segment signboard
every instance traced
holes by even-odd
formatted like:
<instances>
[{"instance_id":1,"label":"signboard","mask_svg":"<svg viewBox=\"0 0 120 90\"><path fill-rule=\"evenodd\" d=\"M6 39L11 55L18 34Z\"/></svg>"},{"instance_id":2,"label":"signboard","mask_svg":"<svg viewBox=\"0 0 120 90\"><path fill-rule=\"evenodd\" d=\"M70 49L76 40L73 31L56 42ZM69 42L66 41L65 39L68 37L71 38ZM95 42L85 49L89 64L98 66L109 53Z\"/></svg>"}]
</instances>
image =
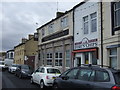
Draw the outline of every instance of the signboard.
<instances>
[{"instance_id":1,"label":"signboard","mask_svg":"<svg viewBox=\"0 0 120 90\"><path fill-rule=\"evenodd\" d=\"M97 39L93 39L89 40L89 39L85 37L85 38L82 39L82 41L78 42L75 43L75 49L82 49L89 48L93 48L98 46L98 40Z\"/></svg>"}]
</instances>

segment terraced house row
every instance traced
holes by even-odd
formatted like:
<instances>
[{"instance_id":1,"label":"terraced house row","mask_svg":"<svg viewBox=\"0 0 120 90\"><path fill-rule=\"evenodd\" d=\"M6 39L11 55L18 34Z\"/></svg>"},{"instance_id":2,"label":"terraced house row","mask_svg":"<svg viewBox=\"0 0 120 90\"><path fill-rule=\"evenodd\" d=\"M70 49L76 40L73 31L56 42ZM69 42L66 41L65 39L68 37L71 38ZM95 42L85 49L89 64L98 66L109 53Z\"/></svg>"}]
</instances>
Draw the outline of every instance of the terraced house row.
<instances>
[{"instance_id":1,"label":"terraced house row","mask_svg":"<svg viewBox=\"0 0 120 90\"><path fill-rule=\"evenodd\" d=\"M83 2L82 2L75 6L70 10L65 12L66 13L58 12L56 14L56 18L55 18L43 25L38 28L37 27L38 41L38 48L36 57L37 57L36 61L35 62L35 67L42 66L42 65L47 66L52 66L57 67L62 71L63 71L71 67L80 66L78 65L85 64L92 64L96 65L98 64L103 65L110 66L114 68L120 69L120 17L119 19L120 13L120 0L114 0L111 2L101 2L101 0L98 0L94 2L92 0L88 0Z\"/></svg>"}]
</instances>

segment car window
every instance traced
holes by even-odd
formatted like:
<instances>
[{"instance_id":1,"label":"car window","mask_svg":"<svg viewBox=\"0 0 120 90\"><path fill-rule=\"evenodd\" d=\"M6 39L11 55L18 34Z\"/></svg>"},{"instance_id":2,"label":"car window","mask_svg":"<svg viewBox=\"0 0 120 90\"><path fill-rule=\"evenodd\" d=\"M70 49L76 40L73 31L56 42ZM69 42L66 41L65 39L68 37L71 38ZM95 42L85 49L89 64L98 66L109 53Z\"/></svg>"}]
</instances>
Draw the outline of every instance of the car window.
<instances>
[{"instance_id":1,"label":"car window","mask_svg":"<svg viewBox=\"0 0 120 90\"><path fill-rule=\"evenodd\" d=\"M92 75L92 70L82 69L79 71L78 78L80 80L88 81L90 77L91 73Z\"/></svg>"},{"instance_id":2,"label":"car window","mask_svg":"<svg viewBox=\"0 0 120 90\"><path fill-rule=\"evenodd\" d=\"M110 78L108 73L103 71L96 71L96 81L99 82L106 82L110 81Z\"/></svg>"},{"instance_id":3,"label":"car window","mask_svg":"<svg viewBox=\"0 0 120 90\"><path fill-rule=\"evenodd\" d=\"M66 76L66 75L70 70L70 69L66 71L61 74L60 77L65 76Z\"/></svg>"},{"instance_id":4,"label":"car window","mask_svg":"<svg viewBox=\"0 0 120 90\"><path fill-rule=\"evenodd\" d=\"M39 71L41 73L45 73L45 69L44 68L40 68Z\"/></svg>"},{"instance_id":5,"label":"car window","mask_svg":"<svg viewBox=\"0 0 120 90\"><path fill-rule=\"evenodd\" d=\"M68 73L65 75L69 77L69 79L75 79L75 78L77 74L79 69L73 69Z\"/></svg>"},{"instance_id":6,"label":"car window","mask_svg":"<svg viewBox=\"0 0 120 90\"><path fill-rule=\"evenodd\" d=\"M22 65L22 69L29 69L29 66L25 65Z\"/></svg>"},{"instance_id":7,"label":"car window","mask_svg":"<svg viewBox=\"0 0 120 90\"><path fill-rule=\"evenodd\" d=\"M114 75L116 83L116 84L120 84L120 71L119 73L115 73Z\"/></svg>"},{"instance_id":8,"label":"car window","mask_svg":"<svg viewBox=\"0 0 120 90\"><path fill-rule=\"evenodd\" d=\"M54 69L51 68L47 69L47 73L54 74L55 73L59 73L60 75L60 71L58 69Z\"/></svg>"},{"instance_id":9,"label":"car window","mask_svg":"<svg viewBox=\"0 0 120 90\"><path fill-rule=\"evenodd\" d=\"M90 76L89 81L95 81L95 71L92 71L91 75Z\"/></svg>"}]
</instances>

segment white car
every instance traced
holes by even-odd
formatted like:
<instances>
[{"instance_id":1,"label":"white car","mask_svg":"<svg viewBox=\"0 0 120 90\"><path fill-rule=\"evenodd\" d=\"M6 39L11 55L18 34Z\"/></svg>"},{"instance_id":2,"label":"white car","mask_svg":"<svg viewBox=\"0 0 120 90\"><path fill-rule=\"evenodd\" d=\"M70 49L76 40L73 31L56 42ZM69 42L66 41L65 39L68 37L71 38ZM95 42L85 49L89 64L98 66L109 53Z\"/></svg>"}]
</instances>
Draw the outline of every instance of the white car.
<instances>
[{"instance_id":1,"label":"white car","mask_svg":"<svg viewBox=\"0 0 120 90\"><path fill-rule=\"evenodd\" d=\"M52 86L53 84L54 79L60 75L60 70L54 67L39 67L32 75L31 79L31 83L36 83L40 85L40 88L45 88L47 86Z\"/></svg>"},{"instance_id":2,"label":"white car","mask_svg":"<svg viewBox=\"0 0 120 90\"><path fill-rule=\"evenodd\" d=\"M0 61L0 68L1 70L5 68L5 66L4 61Z\"/></svg>"},{"instance_id":3,"label":"white car","mask_svg":"<svg viewBox=\"0 0 120 90\"><path fill-rule=\"evenodd\" d=\"M17 67L17 64L12 64L8 69L8 71L12 73L16 71Z\"/></svg>"}]
</instances>

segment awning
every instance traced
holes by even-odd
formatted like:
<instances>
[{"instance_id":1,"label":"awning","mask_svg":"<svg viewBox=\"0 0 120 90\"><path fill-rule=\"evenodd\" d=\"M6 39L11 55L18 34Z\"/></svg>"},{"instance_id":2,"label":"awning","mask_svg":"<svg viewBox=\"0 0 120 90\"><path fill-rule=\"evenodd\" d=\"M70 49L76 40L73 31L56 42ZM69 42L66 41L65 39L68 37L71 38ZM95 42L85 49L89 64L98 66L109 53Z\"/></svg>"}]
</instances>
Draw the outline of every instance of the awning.
<instances>
[{"instance_id":1,"label":"awning","mask_svg":"<svg viewBox=\"0 0 120 90\"><path fill-rule=\"evenodd\" d=\"M89 49L77 50L76 50L71 53L75 53L86 52L97 51L97 48L93 48L95 49Z\"/></svg>"}]
</instances>

